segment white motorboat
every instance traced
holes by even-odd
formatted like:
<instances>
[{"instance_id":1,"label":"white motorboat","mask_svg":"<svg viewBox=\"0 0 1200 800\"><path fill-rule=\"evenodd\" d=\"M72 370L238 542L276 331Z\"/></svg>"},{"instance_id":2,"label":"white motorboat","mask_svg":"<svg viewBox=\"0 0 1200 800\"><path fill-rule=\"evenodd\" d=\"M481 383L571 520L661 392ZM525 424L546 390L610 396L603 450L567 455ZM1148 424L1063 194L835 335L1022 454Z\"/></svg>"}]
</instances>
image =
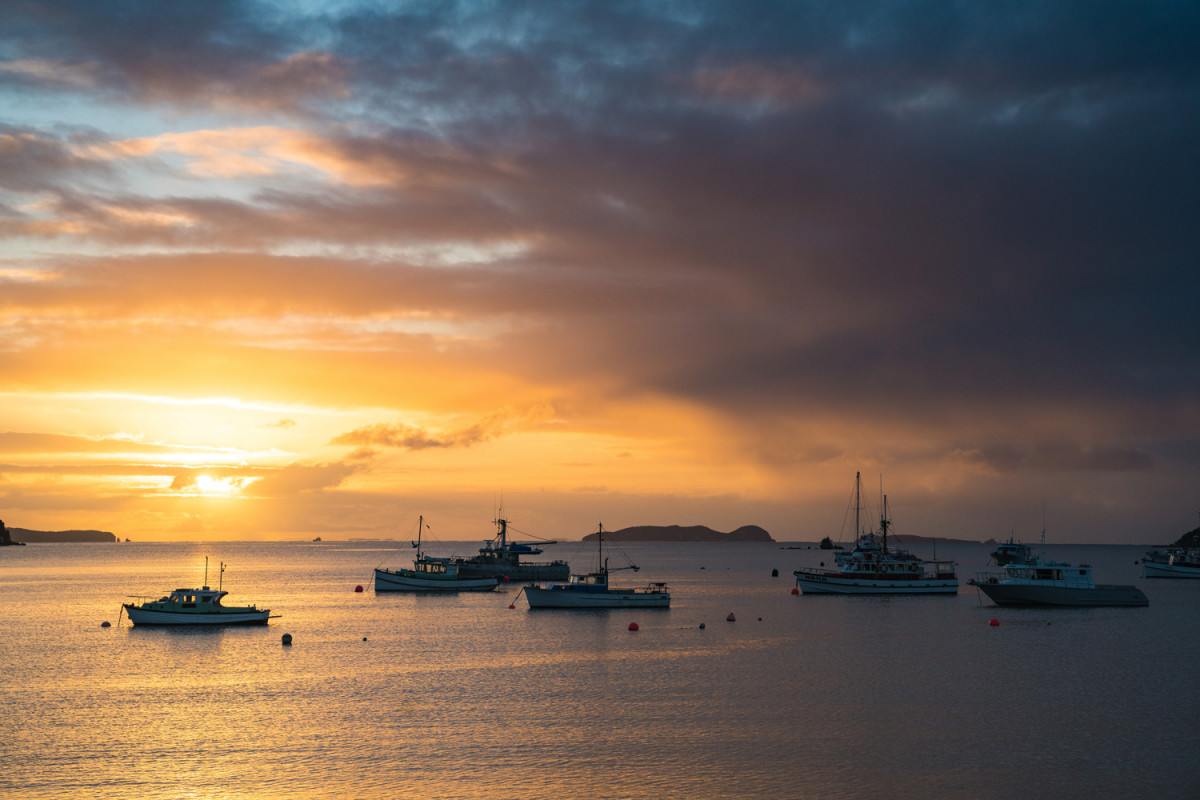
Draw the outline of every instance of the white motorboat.
<instances>
[{"instance_id":1,"label":"white motorboat","mask_svg":"<svg viewBox=\"0 0 1200 800\"><path fill-rule=\"evenodd\" d=\"M632 588L617 588L610 585L608 579L610 572L626 569L639 570L635 565L610 570L607 559L603 555L603 529L601 524L598 538L599 562L597 572L582 574L572 574L566 583L527 586L523 590L530 608L547 609L652 608L669 608L671 596L665 583L651 583L644 587Z\"/></svg>"},{"instance_id":2,"label":"white motorboat","mask_svg":"<svg viewBox=\"0 0 1200 800\"><path fill-rule=\"evenodd\" d=\"M121 604L134 625L208 625L267 624L270 617L270 609L258 609L255 605L245 606L224 606L221 601L228 593L221 588L225 563L220 564L221 579L217 591L206 585L199 588L179 588L156 600ZM207 583L207 557L204 576Z\"/></svg>"},{"instance_id":3,"label":"white motorboat","mask_svg":"<svg viewBox=\"0 0 1200 800\"><path fill-rule=\"evenodd\" d=\"M883 499L879 533L860 530L861 490L861 472L856 477L855 500L855 528L857 535L854 549L835 553L835 568L802 568L794 571L798 587L805 594L956 594L959 587L954 561L926 561L888 542L888 531L892 521L887 518L886 495Z\"/></svg>"},{"instance_id":4,"label":"white motorboat","mask_svg":"<svg viewBox=\"0 0 1200 800\"><path fill-rule=\"evenodd\" d=\"M998 606L1148 606L1148 598L1137 586L1095 584L1091 568L1088 564L1074 565L1065 562L1046 559L1038 555L1022 563L1007 564L1000 573L981 573L967 583L976 587Z\"/></svg>"},{"instance_id":5,"label":"white motorboat","mask_svg":"<svg viewBox=\"0 0 1200 800\"><path fill-rule=\"evenodd\" d=\"M377 567L374 571L374 586L376 592L437 592L492 591L499 585L499 577L469 577L460 573L459 566L453 558L425 556L421 553L423 516L419 518L417 541L411 543L418 550L412 568L386 569Z\"/></svg>"}]
</instances>

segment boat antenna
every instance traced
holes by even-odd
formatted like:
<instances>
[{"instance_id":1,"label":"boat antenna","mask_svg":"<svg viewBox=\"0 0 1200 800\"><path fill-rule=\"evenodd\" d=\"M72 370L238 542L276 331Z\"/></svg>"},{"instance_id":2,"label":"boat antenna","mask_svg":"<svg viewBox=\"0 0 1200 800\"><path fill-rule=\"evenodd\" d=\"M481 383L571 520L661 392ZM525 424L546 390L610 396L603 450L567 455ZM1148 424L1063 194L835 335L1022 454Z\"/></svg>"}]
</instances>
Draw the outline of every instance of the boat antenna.
<instances>
[{"instance_id":1,"label":"boat antenna","mask_svg":"<svg viewBox=\"0 0 1200 800\"><path fill-rule=\"evenodd\" d=\"M1044 554L1046 531L1046 511L1045 500L1043 500L1043 524L1041 534L1041 547L1043 551L1043 558L1045 557Z\"/></svg>"},{"instance_id":2,"label":"boat antenna","mask_svg":"<svg viewBox=\"0 0 1200 800\"><path fill-rule=\"evenodd\" d=\"M208 587L207 580L208 564L209 558L207 555L205 558L205 575L203 585L206 589Z\"/></svg>"},{"instance_id":3,"label":"boat antenna","mask_svg":"<svg viewBox=\"0 0 1200 800\"><path fill-rule=\"evenodd\" d=\"M603 546L603 525L601 521L598 526L598 571L604 573Z\"/></svg>"},{"instance_id":4,"label":"boat antenna","mask_svg":"<svg viewBox=\"0 0 1200 800\"><path fill-rule=\"evenodd\" d=\"M222 562L220 562L219 581L219 591L223 590L223 573L225 570L226 565Z\"/></svg>"}]
</instances>

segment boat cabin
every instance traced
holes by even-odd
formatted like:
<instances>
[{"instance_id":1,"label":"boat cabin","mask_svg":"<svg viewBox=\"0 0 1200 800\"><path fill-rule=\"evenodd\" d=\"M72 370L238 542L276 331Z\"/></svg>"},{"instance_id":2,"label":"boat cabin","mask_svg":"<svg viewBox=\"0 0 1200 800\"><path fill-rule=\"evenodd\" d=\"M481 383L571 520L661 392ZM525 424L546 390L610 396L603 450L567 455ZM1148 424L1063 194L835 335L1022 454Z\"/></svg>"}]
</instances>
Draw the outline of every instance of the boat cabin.
<instances>
[{"instance_id":1,"label":"boat cabin","mask_svg":"<svg viewBox=\"0 0 1200 800\"><path fill-rule=\"evenodd\" d=\"M1070 588L1089 588L1095 585L1089 564L1073 565L1063 562L1038 559L1027 563L1011 564L1004 566L1004 581L1014 583L1023 583Z\"/></svg>"},{"instance_id":2,"label":"boat cabin","mask_svg":"<svg viewBox=\"0 0 1200 800\"><path fill-rule=\"evenodd\" d=\"M425 575L438 576L452 576L458 573L457 565L450 563L449 559L441 558L429 558L425 557L415 562L415 572Z\"/></svg>"}]
</instances>

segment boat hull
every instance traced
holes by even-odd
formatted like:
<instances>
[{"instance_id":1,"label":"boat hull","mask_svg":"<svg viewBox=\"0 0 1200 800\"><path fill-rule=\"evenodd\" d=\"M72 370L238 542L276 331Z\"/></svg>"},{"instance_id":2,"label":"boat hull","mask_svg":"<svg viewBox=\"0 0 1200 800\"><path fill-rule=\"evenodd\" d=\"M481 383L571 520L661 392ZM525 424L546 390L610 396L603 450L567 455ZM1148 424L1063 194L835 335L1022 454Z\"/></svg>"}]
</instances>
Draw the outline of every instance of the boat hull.
<instances>
[{"instance_id":1,"label":"boat hull","mask_svg":"<svg viewBox=\"0 0 1200 800\"><path fill-rule=\"evenodd\" d=\"M132 604L122 604L133 625L156 625L160 626L175 625L201 626L267 624L271 611L264 609L258 609L247 611L225 610L217 612L190 613L179 611L160 611L144 609Z\"/></svg>"},{"instance_id":2,"label":"boat hull","mask_svg":"<svg viewBox=\"0 0 1200 800\"><path fill-rule=\"evenodd\" d=\"M928 578L891 580L879 577L848 577L834 573L811 571L795 571L797 584L803 594L849 594L872 595L958 594L958 578Z\"/></svg>"},{"instance_id":3,"label":"boat hull","mask_svg":"<svg viewBox=\"0 0 1200 800\"><path fill-rule=\"evenodd\" d=\"M1131 585L1096 585L1092 587L1074 587L978 582L973 584L998 606L1108 607L1139 607L1148 605L1148 598L1140 589Z\"/></svg>"},{"instance_id":4,"label":"boat hull","mask_svg":"<svg viewBox=\"0 0 1200 800\"><path fill-rule=\"evenodd\" d=\"M1175 564L1167 562L1148 561L1143 561L1143 576L1147 578L1200 578L1200 565L1194 564Z\"/></svg>"},{"instance_id":5,"label":"boat hull","mask_svg":"<svg viewBox=\"0 0 1200 800\"><path fill-rule=\"evenodd\" d=\"M666 592L650 592L611 590L602 592L580 591L550 587L530 587L524 590L530 608L569 609L632 608L670 608L670 594Z\"/></svg>"},{"instance_id":6,"label":"boat hull","mask_svg":"<svg viewBox=\"0 0 1200 800\"><path fill-rule=\"evenodd\" d=\"M408 570L395 571L375 569L375 592L439 592L490 591L495 589L500 581L494 577L465 578L461 576L439 577L431 577Z\"/></svg>"}]
</instances>

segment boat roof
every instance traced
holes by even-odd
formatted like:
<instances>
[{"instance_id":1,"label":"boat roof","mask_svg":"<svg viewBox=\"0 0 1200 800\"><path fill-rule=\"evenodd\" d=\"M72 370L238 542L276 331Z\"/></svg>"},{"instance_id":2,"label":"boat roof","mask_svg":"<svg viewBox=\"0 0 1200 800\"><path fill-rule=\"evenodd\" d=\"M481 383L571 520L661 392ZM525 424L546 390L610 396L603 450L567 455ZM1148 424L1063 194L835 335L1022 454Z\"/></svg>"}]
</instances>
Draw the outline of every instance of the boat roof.
<instances>
[{"instance_id":1,"label":"boat roof","mask_svg":"<svg viewBox=\"0 0 1200 800\"><path fill-rule=\"evenodd\" d=\"M199 588L178 588L171 591L171 595L185 595L208 596L218 597L227 595L228 592L221 590L213 590L207 586Z\"/></svg>"}]
</instances>

